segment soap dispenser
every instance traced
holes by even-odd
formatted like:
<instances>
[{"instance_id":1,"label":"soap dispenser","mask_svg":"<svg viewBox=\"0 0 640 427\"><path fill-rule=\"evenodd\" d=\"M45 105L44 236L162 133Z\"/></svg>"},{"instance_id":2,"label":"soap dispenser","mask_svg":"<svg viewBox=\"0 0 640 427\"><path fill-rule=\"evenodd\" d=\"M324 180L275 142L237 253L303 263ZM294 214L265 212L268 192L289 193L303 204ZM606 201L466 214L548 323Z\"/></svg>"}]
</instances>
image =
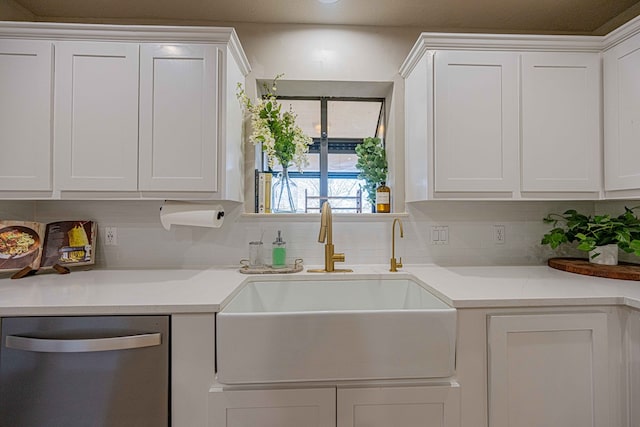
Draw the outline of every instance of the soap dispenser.
<instances>
[{"instance_id":1,"label":"soap dispenser","mask_svg":"<svg viewBox=\"0 0 640 427\"><path fill-rule=\"evenodd\" d=\"M278 234L276 239L272 245L272 268L286 268L286 242L284 242L282 238L281 232L282 231L278 230Z\"/></svg>"}]
</instances>

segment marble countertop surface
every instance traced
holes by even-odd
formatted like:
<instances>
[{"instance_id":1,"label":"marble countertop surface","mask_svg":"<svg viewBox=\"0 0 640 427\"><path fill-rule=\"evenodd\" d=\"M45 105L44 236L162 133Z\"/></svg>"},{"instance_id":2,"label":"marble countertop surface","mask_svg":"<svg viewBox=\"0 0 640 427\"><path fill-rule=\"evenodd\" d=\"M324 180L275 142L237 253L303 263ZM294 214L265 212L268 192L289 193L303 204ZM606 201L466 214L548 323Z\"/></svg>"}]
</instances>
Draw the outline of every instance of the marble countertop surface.
<instances>
[{"instance_id":1,"label":"marble countertop surface","mask_svg":"<svg viewBox=\"0 0 640 427\"><path fill-rule=\"evenodd\" d=\"M237 267L214 267L203 270L118 270L99 269L86 271L74 271L69 275L44 274L13 280L6 275L0 278L0 316L58 315L210 313L220 311L247 281L266 280L303 280L322 279L347 280L351 278L414 277L427 288L451 305L458 308L609 305L626 305L640 310L640 282L589 277L552 269L546 266L513 266L447 267L432 265L406 265L399 273L390 273L386 265L345 266L354 269L353 273L301 273L274 275L246 275L239 272Z\"/></svg>"}]
</instances>

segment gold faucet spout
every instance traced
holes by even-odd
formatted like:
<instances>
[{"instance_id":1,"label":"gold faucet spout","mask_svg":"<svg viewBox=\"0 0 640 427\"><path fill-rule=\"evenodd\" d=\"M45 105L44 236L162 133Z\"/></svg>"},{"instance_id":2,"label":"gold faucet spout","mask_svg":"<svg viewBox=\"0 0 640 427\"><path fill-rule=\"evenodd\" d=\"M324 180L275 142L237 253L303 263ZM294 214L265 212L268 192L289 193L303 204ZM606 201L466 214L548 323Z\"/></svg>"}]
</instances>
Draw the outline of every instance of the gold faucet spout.
<instances>
[{"instance_id":1,"label":"gold faucet spout","mask_svg":"<svg viewBox=\"0 0 640 427\"><path fill-rule=\"evenodd\" d=\"M319 235L318 240L319 243L325 243L325 239L327 244L332 244L332 213L331 208L328 202L325 202L322 207L321 214L321 222Z\"/></svg>"},{"instance_id":2,"label":"gold faucet spout","mask_svg":"<svg viewBox=\"0 0 640 427\"><path fill-rule=\"evenodd\" d=\"M318 242L325 243L325 269L311 269L307 272L350 272L353 270L347 269L335 269L335 262L345 262L345 257L344 253L335 253L334 246L332 242L332 213L330 205L328 201L325 201L322 207L320 228Z\"/></svg>"},{"instance_id":3,"label":"gold faucet spout","mask_svg":"<svg viewBox=\"0 0 640 427\"><path fill-rule=\"evenodd\" d=\"M403 238L403 227L402 222L399 218L395 218L392 225L392 256L390 260L390 272L398 272L397 268L403 268L402 259L400 256L400 261L397 261L395 257L395 231L396 227L394 226L398 223L400 231L400 238Z\"/></svg>"}]
</instances>

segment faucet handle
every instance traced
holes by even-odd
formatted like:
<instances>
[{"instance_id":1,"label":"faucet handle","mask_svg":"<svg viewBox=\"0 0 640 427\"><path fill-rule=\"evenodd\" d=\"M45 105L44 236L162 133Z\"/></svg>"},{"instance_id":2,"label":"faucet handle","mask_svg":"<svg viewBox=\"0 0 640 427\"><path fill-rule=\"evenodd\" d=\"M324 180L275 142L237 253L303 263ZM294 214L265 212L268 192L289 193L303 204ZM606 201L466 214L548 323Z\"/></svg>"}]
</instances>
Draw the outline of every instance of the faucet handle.
<instances>
[{"instance_id":1,"label":"faucet handle","mask_svg":"<svg viewBox=\"0 0 640 427\"><path fill-rule=\"evenodd\" d=\"M402 257L400 257L399 262L396 263L396 267L398 268L402 268L403 266L402 261Z\"/></svg>"},{"instance_id":2,"label":"faucet handle","mask_svg":"<svg viewBox=\"0 0 640 427\"><path fill-rule=\"evenodd\" d=\"M334 262L345 262L345 254L343 253L334 253L332 257Z\"/></svg>"}]
</instances>

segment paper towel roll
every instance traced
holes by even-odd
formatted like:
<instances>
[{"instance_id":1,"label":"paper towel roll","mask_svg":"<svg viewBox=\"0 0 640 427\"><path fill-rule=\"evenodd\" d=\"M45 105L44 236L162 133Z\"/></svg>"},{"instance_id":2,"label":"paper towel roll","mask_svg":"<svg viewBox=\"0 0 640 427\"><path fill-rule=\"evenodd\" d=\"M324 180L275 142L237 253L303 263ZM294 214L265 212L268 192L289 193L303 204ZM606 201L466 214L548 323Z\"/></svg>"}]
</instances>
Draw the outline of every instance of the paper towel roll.
<instances>
[{"instance_id":1,"label":"paper towel roll","mask_svg":"<svg viewBox=\"0 0 640 427\"><path fill-rule=\"evenodd\" d=\"M221 227L224 219L224 211L222 205L202 205L183 202L173 202L167 201L162 206L160 212L160 218L162 226L169 231L172 225L179 225L217 228Z\"/></svg>"}]
</instances>

